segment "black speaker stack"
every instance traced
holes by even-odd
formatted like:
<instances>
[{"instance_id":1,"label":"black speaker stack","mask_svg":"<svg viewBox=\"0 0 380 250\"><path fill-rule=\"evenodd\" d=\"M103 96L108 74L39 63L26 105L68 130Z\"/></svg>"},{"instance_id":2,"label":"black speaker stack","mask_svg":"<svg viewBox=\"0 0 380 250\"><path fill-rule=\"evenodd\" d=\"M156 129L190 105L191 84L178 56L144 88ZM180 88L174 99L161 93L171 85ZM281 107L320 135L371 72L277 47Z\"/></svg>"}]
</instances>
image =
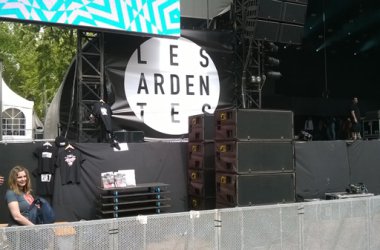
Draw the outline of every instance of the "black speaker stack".
<instances>
[{"instance_id":1,"label":"black speaker stack","mask_svg":"<svg viewBox=\"0 0 380 250\"><path fill-rule=\"evenodd\" d=\"M215 209L215 194L216 190L215 179L215 163L214 142L215 132L214 119L213 115L196 115L189 117L189 132L188 155L188 179L187 183L188 189L188 202L190 210L198 210Z\"/></svg>"},{"instance_id":2,"label":"black speaker stack","mask_svg":"<svg viewBox=\"0 0 380 250\"><path fill-rule=\"evenodd\" d=\"M289 44L301 44L302 42L308 0L254 0L250 1L248 0L249 4L247 11L247 20L245 28L249 35L251 35L257 40L264 40L274 42L279 42Z\"/></svg>"},{"instance_id":3,"label":"black speaker stack","mask_svg":"<svg viewBox=\"0 0 380 250\"><path fill-rule=\"evenodd\" d=\"M294 159L293 128L293 113L290 111L274 110L252 109L230 109L232 110L216 111L215 116L216 127L215 148L216 183L216 208L292 202L295 202L295 182Z\"/></svg>"},{"instance_id":4,"label":"black speaker stack","mask_svg":"<svg viewBox=\"0 0 380 250\"><path fill-rule=\"evenodd\" d=\"M189 209L196 210L253 205L295 202L295 177L293 131L293 112L284 110L244 109L229 109L227 110L217 110L214 115L199 115L189 117L188 169L188 183Z\"/></svg>"}]
</instances>

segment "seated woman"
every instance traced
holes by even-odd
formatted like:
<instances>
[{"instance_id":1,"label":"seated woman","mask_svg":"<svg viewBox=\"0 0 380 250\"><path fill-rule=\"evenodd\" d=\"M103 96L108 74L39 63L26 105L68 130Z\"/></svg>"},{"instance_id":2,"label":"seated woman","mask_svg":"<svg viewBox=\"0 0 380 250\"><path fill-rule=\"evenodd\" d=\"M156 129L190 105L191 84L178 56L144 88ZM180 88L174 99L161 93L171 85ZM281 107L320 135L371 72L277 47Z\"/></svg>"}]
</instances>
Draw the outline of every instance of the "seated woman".
<instances>
[{"instance_id":1,"label":"seated woman","mask_svg":"<svg viewBox=\"0 0 380 250\"><path fill-rule=\"evenodd\" d=\"M30 177L29 172L27 169L21 166L16 166L11 169L8 180L9 189L7 190L5 199L8 205L8 208L11 216L9 226L18 225L34 225L28 218L30 204L35 200L31 194L32 189Z\"/></svg>"}]
</instances>

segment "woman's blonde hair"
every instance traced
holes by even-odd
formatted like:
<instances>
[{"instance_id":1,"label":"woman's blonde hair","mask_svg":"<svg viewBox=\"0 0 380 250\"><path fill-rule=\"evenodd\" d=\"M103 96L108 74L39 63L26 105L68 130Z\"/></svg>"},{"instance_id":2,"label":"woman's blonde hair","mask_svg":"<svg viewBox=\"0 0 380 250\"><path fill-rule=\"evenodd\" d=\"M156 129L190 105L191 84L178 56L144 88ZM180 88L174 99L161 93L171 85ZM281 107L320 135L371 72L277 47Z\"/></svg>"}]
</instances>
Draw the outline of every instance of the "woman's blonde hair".
<instances>
[{"instance_id":1,"label":"woman's blonde hair","mask_svg":"<svg viewBox=\"0 0 380 250\"><path fill-rule=\"evenodd\" d=\"M9 188L13 191L18 194L25 193L30 193L32 190L31 186L31 182L29 172L25 167L21 166L16 166L12 168L9 174L8 182ZM26 184L24 187L20 188L17 184L17 177L20 171L21 172L24 171L26 175L27 179Z\"/></svg>"}]
</instances>

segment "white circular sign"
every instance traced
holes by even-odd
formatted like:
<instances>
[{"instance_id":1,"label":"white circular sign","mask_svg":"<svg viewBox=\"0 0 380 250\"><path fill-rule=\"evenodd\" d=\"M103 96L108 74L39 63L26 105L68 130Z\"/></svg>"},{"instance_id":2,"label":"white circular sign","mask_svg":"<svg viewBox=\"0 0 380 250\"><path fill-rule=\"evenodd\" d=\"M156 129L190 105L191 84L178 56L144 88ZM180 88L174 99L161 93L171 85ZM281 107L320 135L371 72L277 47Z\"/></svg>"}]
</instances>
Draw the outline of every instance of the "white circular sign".
<instances>
[{"instance_id":1,"label":"white circular sign","mask_svg":"<svg viewBox=\"0 0 380 250\"><path fill-rule=\"evenodd\" d=\"M134 52L129 61L126 68L124 82L125 93L129 104L135 115L151 128L164 134L177 135L188 133L188 116L203 114L205 110L208 113L214 113L219 100L220 90L220 84L217 70L212 60L205 50L188 39L182 38L177 39L151 38L145 42Z\"/></svg>"}]
</instances>

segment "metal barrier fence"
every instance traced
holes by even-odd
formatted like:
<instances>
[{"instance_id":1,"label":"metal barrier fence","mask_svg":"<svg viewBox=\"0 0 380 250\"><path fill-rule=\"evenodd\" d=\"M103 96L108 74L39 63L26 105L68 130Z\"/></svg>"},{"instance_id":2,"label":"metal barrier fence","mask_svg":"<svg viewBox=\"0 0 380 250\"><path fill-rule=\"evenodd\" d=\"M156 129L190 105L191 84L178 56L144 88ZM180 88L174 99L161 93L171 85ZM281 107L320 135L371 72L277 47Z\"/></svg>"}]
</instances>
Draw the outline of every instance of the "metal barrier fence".
<instances>
[{"instance_id":1,"label":"metal barrier fence","mask_svg":"<svg viewBox=\"0 0 380 250\"><path fill-rule=\"evenodd\" d=\"M348 249L380 249L380 196L371 197L274 205L234 208L143 216L76 222L71 223L18 227L8 227L0 229L0 249L88 249L95 250L106 249L169 250L190 249L202 250L207 249L250 249L306 249L311 250Z\"/></svg>"}]
</instances>

